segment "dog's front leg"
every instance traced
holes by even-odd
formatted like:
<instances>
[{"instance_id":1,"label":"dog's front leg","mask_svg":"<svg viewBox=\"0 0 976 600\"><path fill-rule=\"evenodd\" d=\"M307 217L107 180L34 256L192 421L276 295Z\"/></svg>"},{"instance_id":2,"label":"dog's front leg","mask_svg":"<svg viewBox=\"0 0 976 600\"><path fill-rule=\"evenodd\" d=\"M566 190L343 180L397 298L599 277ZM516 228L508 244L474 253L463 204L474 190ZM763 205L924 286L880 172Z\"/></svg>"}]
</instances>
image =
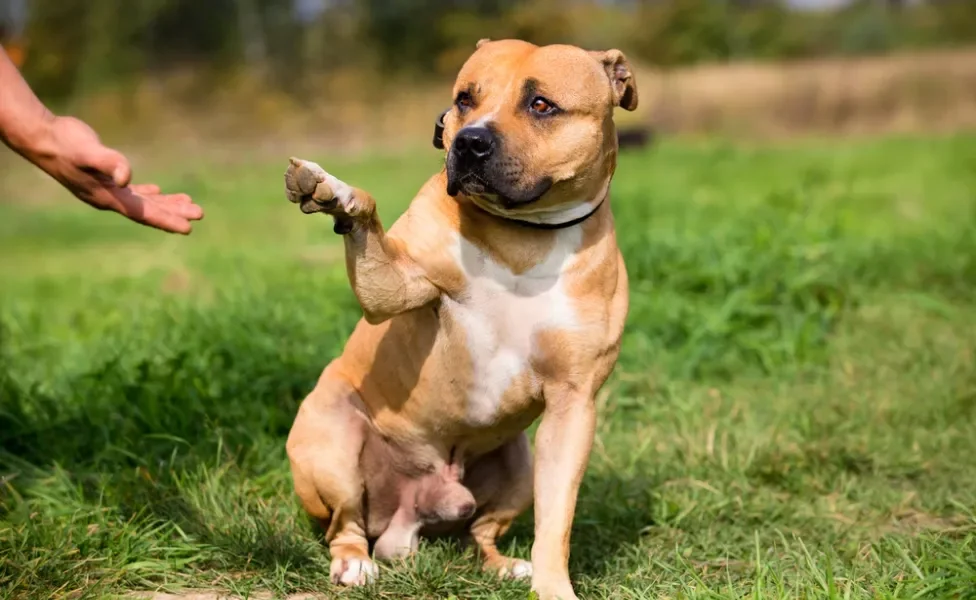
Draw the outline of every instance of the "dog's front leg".
<instances>
[{"instance_id":1,"label":"dog's front leg","mask_svg":"<svg viewBox=\"0 0 976 600\"><path fill-rule=\"evenodd\" d=\"M547 390L546 407L536 435L534 473L535 538L531 554L533 571L532 586L542 600L577 600L569 576L568 568L571 531L579 488L588 462L595 428L595 406L591 395L567 388Z\"/></svg>"},{"instance_id":2,"label":"dog's front leg","mask_svg":"<svg viewBox=\"0 0 976 600\"><path fill-rule=\"evenodd\" d=\"M300 205L304 213L324 212L333 216L335 220L334 231L344 236L347 271L352 288L364 312L365 319L372 324L380 323L396 315L421 307L437 298L440 292L427 278L422 268L411 259L403 241L386 234L376 212L375 202L367 192L350 186L326 172L316 163L293 158L285 174L286 194L289 200Z\"/></svg>"}]
</instances>

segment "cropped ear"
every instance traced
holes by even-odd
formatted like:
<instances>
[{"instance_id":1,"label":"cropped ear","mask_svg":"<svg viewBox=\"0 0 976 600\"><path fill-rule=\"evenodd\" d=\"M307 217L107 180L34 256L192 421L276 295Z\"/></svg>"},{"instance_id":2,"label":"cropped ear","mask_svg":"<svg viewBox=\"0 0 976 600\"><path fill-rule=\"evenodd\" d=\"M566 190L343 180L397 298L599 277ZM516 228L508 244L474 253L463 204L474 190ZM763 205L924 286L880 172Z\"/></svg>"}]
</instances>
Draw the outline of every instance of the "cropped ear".
<instances>
[{"instance_id":1,"label":"cropped ear","mask_svg":"<svg viewBox=\"0 0 976 600\"><path fill-rule=\"evenodd\" d=\"M612 90L615 105L629 111L634 111L638 105L638 93L636 81L629 62L622 51L615 49L604 51L589 52L603 67L607 74Z\"/></svg>"},{"instance_id":2,"label":"cropped ear","mask_svg":"<svg viewBox=\"0 0 976 600\"><path fill-rule=\"evenodd\" d=\"M480 48L485 44L491 41L489 38L481 38L476 44L476 49Z\"/></svg>"}]
</instances>

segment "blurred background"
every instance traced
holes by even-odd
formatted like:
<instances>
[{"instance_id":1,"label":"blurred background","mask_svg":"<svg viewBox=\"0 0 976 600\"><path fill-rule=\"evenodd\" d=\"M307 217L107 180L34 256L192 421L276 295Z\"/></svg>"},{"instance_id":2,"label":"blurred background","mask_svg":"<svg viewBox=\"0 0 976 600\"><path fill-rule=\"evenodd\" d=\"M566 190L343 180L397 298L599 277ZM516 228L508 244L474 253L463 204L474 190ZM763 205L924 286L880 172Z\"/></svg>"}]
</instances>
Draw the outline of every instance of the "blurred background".
<instances>
[{"instance_id":1,"label":"blurred background","mask_svg":"<svg viewBox=\"0 0 976 600\"><path fill-rule=\"evenodd\" d=\"M638 115L620 115L626 125L639 124L667 134L777 135L816 132L870 132L917 129L945 129L976 124L976 49L976 3L964 0L211 0L1 0L0 38L44 101L89 120L102 133L124 125L126 132L214 140L252 136L268 142L270 136L334 137L346 143L397 143L427 135L431 120L449 100L449 83L479 38L519 37L538 43L567 42L593 49L620 47L638 65L642 107Z\"/></svg>"}]
</instances>

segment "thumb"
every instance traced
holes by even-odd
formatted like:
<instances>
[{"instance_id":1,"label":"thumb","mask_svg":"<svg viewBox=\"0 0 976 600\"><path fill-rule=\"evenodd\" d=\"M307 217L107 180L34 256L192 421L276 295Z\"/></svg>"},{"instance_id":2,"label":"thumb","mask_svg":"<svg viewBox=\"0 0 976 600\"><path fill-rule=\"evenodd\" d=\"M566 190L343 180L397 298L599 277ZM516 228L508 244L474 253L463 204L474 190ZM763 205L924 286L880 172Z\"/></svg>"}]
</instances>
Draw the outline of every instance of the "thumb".
<instances>
[{"instance_id":1,"label":"thumb","mask_svg":"<svg viewBox=\"0 0 976 600\"><path fill-rule=\"evenodd\" d=\"M115 150L100 145L92 154L88 161L90 167L107 176L110 176L115 184L119 187L125 187L130 183L131 177L131 167L125 156Z\"/></svg>"}]
</instances>

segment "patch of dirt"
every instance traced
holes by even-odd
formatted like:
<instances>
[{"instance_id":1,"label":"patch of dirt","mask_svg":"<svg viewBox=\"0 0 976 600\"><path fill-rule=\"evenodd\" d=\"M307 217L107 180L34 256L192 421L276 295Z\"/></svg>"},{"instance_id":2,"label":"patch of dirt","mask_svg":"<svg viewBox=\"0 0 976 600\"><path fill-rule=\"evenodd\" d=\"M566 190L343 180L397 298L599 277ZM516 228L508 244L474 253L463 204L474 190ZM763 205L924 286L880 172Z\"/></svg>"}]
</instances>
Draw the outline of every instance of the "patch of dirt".
<instances>
[{"instance_id":1,"label":"patch of dirt","mask_svg":"<svg viewBox=\"0 0 976 600\"><path fill-rule=\"evenodd\" d=\"M976 522L969 518L961 515L943 516L933 515L913 509L903 509L892 513L886 527L883 528L883 532L914 533L925 531L933 531L949 533L960 532L967 532L976 530Z\"/></svg>"},{"instance_id":2,"label":"patch of dirt","mask_svg":"<svg viewBox=\"0 0 976 600\"><path fill-rule=\"evenodd\" d=\"M119 597L119 600L245 600L245 597L223 592L200 590L189 591L179 594L159 592L131 592ZM324 600L328 596L320 594L303 593L286 596L286 600ZM248 595L246 600L272 600L274 596L269 592L256 592Z\"/></svg>"}]
</instances>

